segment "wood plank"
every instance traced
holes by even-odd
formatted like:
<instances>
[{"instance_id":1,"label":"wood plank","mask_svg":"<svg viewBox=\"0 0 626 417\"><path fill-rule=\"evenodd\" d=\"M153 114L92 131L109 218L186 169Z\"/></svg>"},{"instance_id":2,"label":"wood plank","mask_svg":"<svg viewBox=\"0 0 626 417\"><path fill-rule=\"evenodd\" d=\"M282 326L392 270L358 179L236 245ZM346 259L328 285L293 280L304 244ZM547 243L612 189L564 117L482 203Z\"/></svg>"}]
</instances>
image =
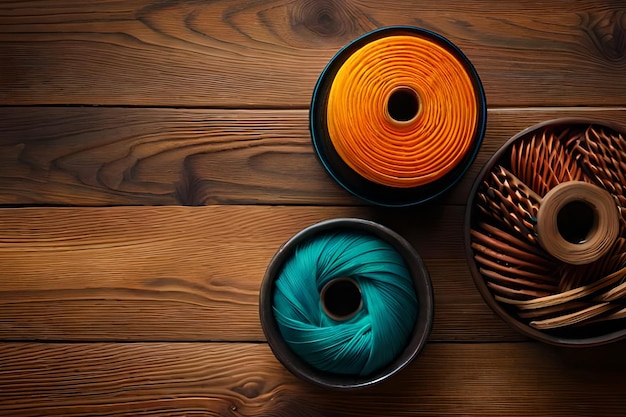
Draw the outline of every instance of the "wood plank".
<instances>
[{"instance_id":1,"label":"wood plank","mask_svg":"<svg viewBox=\"0 0 626 417\"><path fill-rule=\"evenodd\" d=\"M141 205L274 204L347 205L364 204L338 186L325 172L313 151L307 125L307 111L138 109L116 108L11 108L0 108L0 204L67 205L91 206L116 205ZM497 109L489 111L486 138L476 161L466 176L441 202L451 204L465 204L472 184L481 167L507 139L526 127L545 120L563 117L584 117L621 123L626 117L626 109L592 109L561 108L557 109Z\"/></svg>"},{"instance_id":2,"label":"wood plank","mask_svg":"<svg viewBox=\"0 0 626 417\"><path fill-rule=\"evenodd\" d=\"M203 340L254 341L264 340L258 316L258 290L268 263L280 245L304 227L325 219L340 217L360 217L372 219L396 230L407 238L424 258L433 280L437 310L432 340L518 340L522 339L490 311L475 288L464 259L462 235L463 207L433 207L421 211L389 212L359 208L223 206L204 207L46 208L0 209L0 340Z\"/></svg>"},{"instance_id":3,"label":"wood plank","mask_svg":"<svg viewBox=\"0 0 626 417\"><path fill-rule=\"evenodd\" d=\"M296 379L277 362L265 344L208 343L59 344L1 343L0 348L0 414L14 416L90 415L211 416L396 416L417 415L440 416L620 416L626 406L624 375L626 364L621 360L624 344L586 350L565 350L531 343L475 344L429 344L418 358L401 373L373 388L346 393L323 390Z\"/></svg>"},{"instance_id":4,"label":"wood plank","mask_svg":"<svg viewBox=\"0 0 626 417\"><path fill-rule=\"evenodd\" d=\"M188 205L221 204L316 204L321 202L345 204L358 201L347 197L345 192L329 178L313 153L305 111L260 111L88 108L0 108L0 203L10 204L145 205L179 204Z\"/></svg>"},{"instance_id":5,"label":"wood plank","mask_svg":"<svg viewBox=\"0 0 626 417\"><path fill-rule=\"evenodd\" d=\"M0 101L4 104L57 104L150 105L231 107L252 106L279 107L308 106L315 81L325 65L339 48L369 30L392 24L416 25L442 34L457 44L475 65L483 81L490 106L624 105L626 59L624 53L624 7L620 2L568 1L535 2L531 0L498 4L485 0L478 0L469 5L463 0L406 2L402 0L388 0L383 8L376 0L324 1L191 1L111 0L94 2L14 0L0 4L0 48L4 62L0 67Z\"/></svg>"}]
</instances>

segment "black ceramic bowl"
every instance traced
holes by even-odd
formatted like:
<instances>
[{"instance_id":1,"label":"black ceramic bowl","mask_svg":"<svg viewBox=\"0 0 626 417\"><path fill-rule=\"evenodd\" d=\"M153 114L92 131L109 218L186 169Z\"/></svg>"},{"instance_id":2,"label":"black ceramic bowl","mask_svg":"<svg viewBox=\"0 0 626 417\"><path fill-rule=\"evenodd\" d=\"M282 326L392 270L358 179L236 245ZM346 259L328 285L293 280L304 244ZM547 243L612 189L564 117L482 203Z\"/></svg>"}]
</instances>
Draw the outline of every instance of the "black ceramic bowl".
<instances>
[{"instance_id":1,"label":"black ceramic bowl","mask_svg":"<svg viewBox=\"0 0 626 417\"><path fill-rule=\"evenodd\" d=\"M352 389L368 387L391 377L410 363L419 353L425 345L431 330L433 318L433 296L432 287L428 273L420 257L413 247L400 235L381 225L367 220L346 218L324 221L304 229L290 239L276 252L267 269L260 290L260 318L262 327L270 347L277 359L291 372L302 379L326 388L335 389ZM404 259L412 277L418 300L418 315L412 335L407 345L394 361L382 369L366 377L335 374L318 370L308 364L292 351L283 339L273 313L273 301L274 283L287 259L292 257L297 246L302 242L318 234L331 231L346 230L365 232L382 239L392 245Z\"/></svg>"},{"instance_id":2,"label":"black ceramic bowl","mask_svg":"<svg viewBox=\"0 0 626 417\"><path fill-rule=\"evenodd\" d=\"M553 345L576 347L584 347L600 345L626 338L626 321L620 320L595 324L582 327L568 327L559 329L541 330L531 327L528 323L517 317L513 308L509 305L498 302L479 271L479 267L474 260L474 251L471 246L472 240L469 232L483 216L474 201L478 190L482 182L496 165L500 164L508 169L510 165L509 160L512 145L543 130L553 128L573 128L594 125L602 127L606 130L621 134L626 137L625 129L615 124L595 120L574 118L563 118L543 122L523 130L508 140L490 159L482 169L475 181L466 207L465 222L465 249L470 269L474 282L482 297L489 307L511 327L520 333L536 340Z\"/></svg>"},{"instance_id":3,"label":"black ceramic bowl","mask_svg":"<svg viewBox=\"0 0 626 417\"><path fill-rule=\"evenodd\" d=\"M442 36L424 29L408 26L392 26L378 29L361 36L340 50L329 62L321 74L314 89L310 110L310 129L314 148L322 164L331 177L341 186L355 196L370 203L390 207L412 206L431 200L447 191L461 179L474 160L482 142L486 126L487 108L484 91L479 76L470 61L457 46ZM477 99L477 126L471 147L464 158L448 173L440 179L419 187L405 188L390 187L373 182L363 177L351 169L336 152L328 133L326 111L330 89L337 72L346 60L357 50L369 42L393 35L409 35L428 39L452 53L465 68L472 81Z\"/></svg>"}]
</instances>

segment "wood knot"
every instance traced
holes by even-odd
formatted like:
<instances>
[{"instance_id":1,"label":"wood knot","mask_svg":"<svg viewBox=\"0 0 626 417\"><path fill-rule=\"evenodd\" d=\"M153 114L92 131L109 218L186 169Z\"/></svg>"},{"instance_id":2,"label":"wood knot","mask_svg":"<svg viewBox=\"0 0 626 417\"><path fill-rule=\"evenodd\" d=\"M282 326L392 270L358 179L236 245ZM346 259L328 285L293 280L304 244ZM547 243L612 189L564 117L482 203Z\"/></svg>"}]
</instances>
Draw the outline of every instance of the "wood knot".
<instances>
[{"instance_id":1,"label":"wood knot","mask_svg":"<svg viewBox=\"0 0 626 417\"><path fill-rule=\"evenodd\" d=\"M600 52L601 56L610 61L619 61L624 59L626 55L626 11L613 11L590 13L581 15L581 27L589 39L596 50Z\"/></svg>"},{"instance_id":2,"label":"wood knot","mask_svg":"<svg viewBox=\"0 0 626 417\"><path fill-rule=\"evenodd\" d=\"M231 390L249 399L253 399L259 396L264 392L265 388L265 384L261 381L246 381L239 386L233 387Z\"/></svg>"},{"instance_id":3,"label":"wood knot","mask_svg":"<svg viewBox=\"0 0 626 417\"><path fill-rule=\"evenodd\" d=\"M310 39L312 35L321 39L335 38L345 42L356 37L365 31L372 30L375 26L361 11L348 5L330 0L303 0L294 4L291 13L291 25L294 31L304 37Z\"/></svg>"}]
</instances>

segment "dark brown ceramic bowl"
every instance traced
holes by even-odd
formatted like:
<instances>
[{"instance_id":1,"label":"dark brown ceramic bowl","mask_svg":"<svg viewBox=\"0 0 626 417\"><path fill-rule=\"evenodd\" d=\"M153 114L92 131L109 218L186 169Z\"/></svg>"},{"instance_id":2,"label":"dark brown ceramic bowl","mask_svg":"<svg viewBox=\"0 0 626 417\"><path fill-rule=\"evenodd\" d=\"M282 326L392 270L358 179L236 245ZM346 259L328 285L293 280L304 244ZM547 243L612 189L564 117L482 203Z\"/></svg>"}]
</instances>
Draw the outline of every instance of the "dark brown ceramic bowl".
<instances>
[{"instance_id":1,"label":"dark brown ceramic bowl","mask_svg":"<svg viewBox=\"0 0 626 417\"><path fill-rule=\"evenodd\" d=\"M580 327L575 327L547 330L538 330L516 316L515 311L511 306L498 302L479 271L479 267L474 260L474 251L471 246L472 242L470 231L484 216L475 205L475 198L482 182L497 164L501 164L506 167L510 166L509 159L512 145L519 141L545 129L554 128L595 125L626 136L624 128L615 124L596 120L572 118L565 118L546 121L525 129L510 139L495 153L481 170L472 187L466 208L465 221L465 241L466 255L474 282L482 297L492 310L514 329L524 335L539 341L559 346L586 347L604 344L626 338L626 320L617 320Z\"/></svg>"},{"instance_id":2,"label":"dark brown ceramic bowl","mask_svg":"<svg viewBox=\"0 0 626 417\"><path fill-rule=\"evenodd\" d=\"M270 347L277 359L291 372L302 379L326 388L335 389L352 389L368 387L387 379L408 365L419 353L425 345L431 330L433 318L433 296L432 287L428 273L420 257L413 247L401 236L393 231L372 221L350 218L323 221L306 228L295 235L279 248L267 268L260 290L260 318L262 327ZM302 242L316 235L332 230L348 230L364 232L382 239L392 245L404 259L412 277L418 301L418 315L411 338L402 352L392 363L371 375L364 377L335 374L318 370L308 364L292 351L283 339L273 313L273 294L275 281L287 259L291 258L296 248Z\"/></svg>"}]
</instances>

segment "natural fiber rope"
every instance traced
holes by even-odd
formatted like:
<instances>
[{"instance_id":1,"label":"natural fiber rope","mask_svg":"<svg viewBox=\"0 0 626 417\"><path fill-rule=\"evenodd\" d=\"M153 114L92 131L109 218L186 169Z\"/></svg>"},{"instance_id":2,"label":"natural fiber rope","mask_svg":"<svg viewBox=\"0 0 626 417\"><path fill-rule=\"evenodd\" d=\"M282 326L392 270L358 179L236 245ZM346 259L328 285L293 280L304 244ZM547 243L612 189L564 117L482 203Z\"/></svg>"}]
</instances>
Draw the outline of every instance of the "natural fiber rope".
<instances>
[{"instance_id":1,"label":"natural fiber rope","mask_svg":"<svg viewBox=\"0 0 626 417\"><path fill-rule=\"evenodd\" d=\"M386 37L370 42L352 54L339 69L332 83L327 105L328 133L335 149L344 162L363 177L378 184L401 188L421 186L441 178L459 163L470 149L477 126L478 105L474 87L466 69L452 53L429 39L415 36L397 35ZM406 121L394 119L388 110L389 98L399 89L415 95L417 110L415 117Z\"/></svg>"},{"instance_id":2,"label":"natural fiber rope","mask_svg":"<svg viewBox=\"0 0 626 417\"><path fill-rule=\"evenodd\" d=\"M526 184L536 193L542 197L551 189L557 185L567 181L585 181L585 176L574 155L567 151L564 138L569 138L570 131L566 129L557 134L551 130L547 129L539 133L532 135L532 137L521 140L511 146L511 170L522 182Z\"/></svg>"},{"instance_id":3,"label":"natural fiber rope","mask_svg":"<svg viewBox=\"0 0 626 417\"><path fill-rule=\"evenodd\" d=\"M556 258L569 264L588 264L599 259L609 251L619 234L619 213L612 197L606 190L586 182L578 181L569 181L557 185L546 194L541 202L537 217L536 232L540 245ZM559 230L558 214L567 204L573 202L584 202L595 214L597 219L591 226L586 236L580 238L584 241L570 242L562 236Z\"/></svg>"}]
</instances>

